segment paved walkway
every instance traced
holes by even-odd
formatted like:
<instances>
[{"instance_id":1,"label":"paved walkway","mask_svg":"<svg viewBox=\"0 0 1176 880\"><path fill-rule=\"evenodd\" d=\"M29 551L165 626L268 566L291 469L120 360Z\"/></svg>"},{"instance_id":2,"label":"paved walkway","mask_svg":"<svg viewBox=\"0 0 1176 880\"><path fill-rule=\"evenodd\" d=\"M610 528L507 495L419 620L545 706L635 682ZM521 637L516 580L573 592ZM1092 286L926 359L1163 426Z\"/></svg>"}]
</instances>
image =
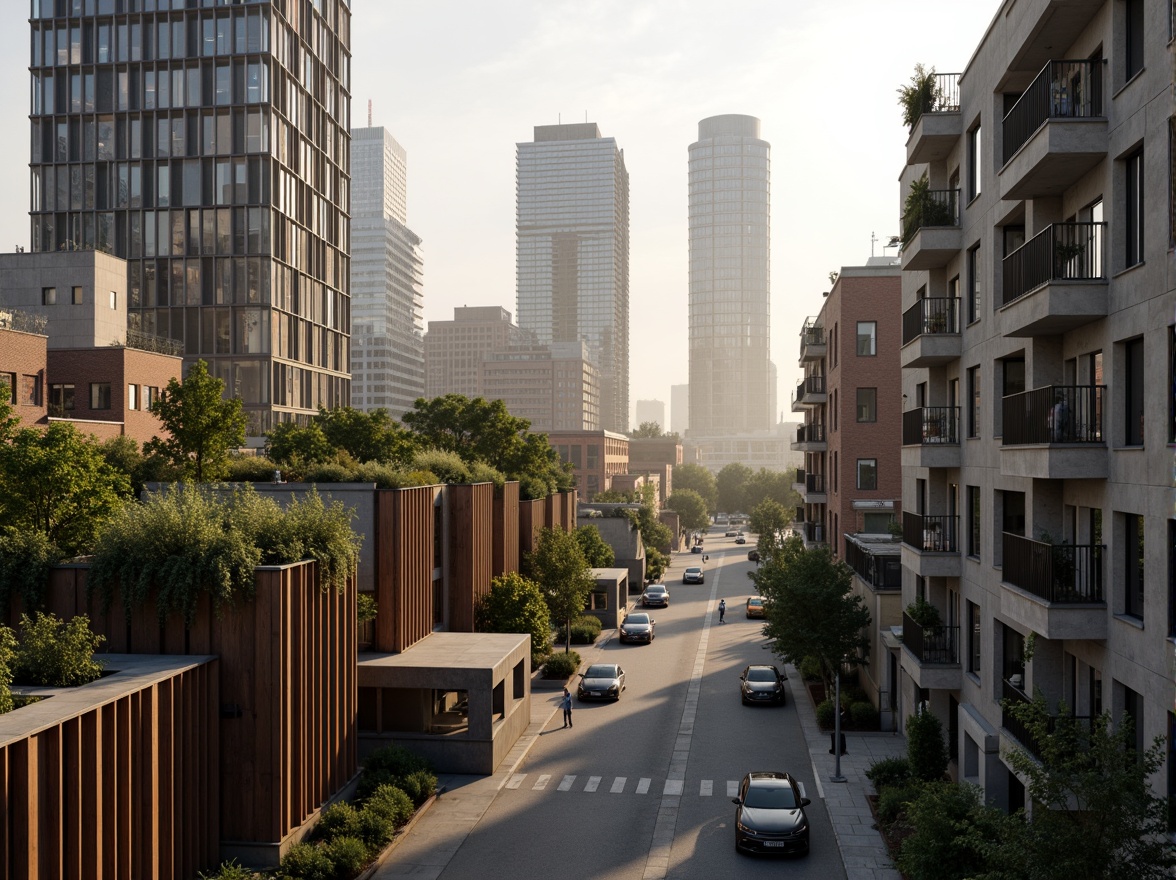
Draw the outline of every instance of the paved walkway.
<instances>
[{"instance_id":1,"label":"paved walkway","mask_svg":"<svg viewBox=\"0 0 1176 880\"><path fill-rule=\"evenodd\" d=\"M825 801L846 871L851 880L901 880L875 827L866 797L874 791L864 772L876 759L906 755L906 738L895 734L847 733L847 753L841 757L841 772L847 781L841 784L829 781L834 772L835 756L829 753L830 736L819 729L810 699L803 692L799 673L788 667L794 700L807 743L820 797ZM531 694L531 723L493 776L441 775L437 781L441 793L394 849L389 850L370 878L374 880L409 877L419 880L436 880L521 763L552 716L558 711L560 691L540 691Z\"/></svg>"}]
</instances>

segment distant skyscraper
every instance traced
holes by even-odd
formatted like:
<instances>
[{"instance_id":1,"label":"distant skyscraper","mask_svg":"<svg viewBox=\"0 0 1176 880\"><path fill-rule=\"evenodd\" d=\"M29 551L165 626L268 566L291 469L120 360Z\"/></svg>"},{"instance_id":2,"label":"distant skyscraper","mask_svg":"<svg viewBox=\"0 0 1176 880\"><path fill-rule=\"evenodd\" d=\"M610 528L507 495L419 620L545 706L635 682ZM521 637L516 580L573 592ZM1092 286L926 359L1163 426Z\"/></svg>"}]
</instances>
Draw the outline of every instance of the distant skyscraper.
<instances>
[{"instance_id":1,"label":"distant skyscraper","mask_svg":"<svg viewBox=\"0 0 1176 880\"><path fill-rule=\"evenodd\" d=\"M430 398L452 393L472 398L482 395L482 361L491 353L529 342L528 335L512 323L510 312L498 306L455 307L453 321L429 321L425 339L425 396Z\"/></svg>"},{"instance_id":2,"label":"distant skyscraper","mask_svg":"<svg viewBox=\"0 0 1176 880\"><path fill-rule=\"evenodd\" d=\"M689 362L690 436L712 437L766 430L777 420L771 413L769 355L769 184L770 145L760 138L760 119L739 115L721 115L699 122L699 140L689 147L689 213L690 257L689 300Z\"/></svg>"},{"instance_id":3,"label":"distant skyscraper","mask_svg":"<svg viewBox=\"0 0 1176 880\"><path fill-rule=\"evenodd\" d=\"M368 411L383 407L398 417L411 408L414 401L425 394L422 294L423 263L419 247L422 240L407 228L407 167L405 151L383 127L368 127L351 131L352 219L351 297L352 303L351 406Z\"/></svg>"},{"instance_id":4,"label":"distant skyscraper","mask_svg":"<svg viewBox=\"0 0 1176 880\"><path fill-rule=\"evenodd\" d=\"M517 143L517 306L519 327L533 332L542 344L585 342L600 371L600 422L604 431L628 431L629 399L629 188L623 153L612 138L603 138L596 123L535 126L533 142Z\"/></svg>"},{"instance_id":5,"label":"distant skyscraper","mask_svg":"<svg viewBox=\"0 0 1176 880\"><path fill-rule=\"evenodd\" d=\"M689 414L689 385L685 384L671 385L671 394L670 417L671 431L684 438L690 425Z\"/></svg>"},{"instance_id":6,"label":"distant skyscraper","mask_svg":"<svg viewBox=\"0 0 1176 880\"><path fill-rule=\"evenodd\" d=\"M658 400L637 400L635 406L635 418L637 427L646 422L652 422L658 424L664 433L670 430L665 415L665 402Z\"/></svg>"},{"instance_id":7,"label":"distant skyscraper","mask_svg":"<svg viewBox=\"0 0 1176 880\"><path fill-rule=\"evenodd\" d=\"M34 251L98 249L127 259L128 328L183 341L186 364L202 358L245 407L250 435L256 436L276 422L310 418L320 406L332 407L350 402L349 205L350 5L346 0L294 4L272 0L248 3L33 3L31 27L31 238Z\"/></svg>"}]
</instances>

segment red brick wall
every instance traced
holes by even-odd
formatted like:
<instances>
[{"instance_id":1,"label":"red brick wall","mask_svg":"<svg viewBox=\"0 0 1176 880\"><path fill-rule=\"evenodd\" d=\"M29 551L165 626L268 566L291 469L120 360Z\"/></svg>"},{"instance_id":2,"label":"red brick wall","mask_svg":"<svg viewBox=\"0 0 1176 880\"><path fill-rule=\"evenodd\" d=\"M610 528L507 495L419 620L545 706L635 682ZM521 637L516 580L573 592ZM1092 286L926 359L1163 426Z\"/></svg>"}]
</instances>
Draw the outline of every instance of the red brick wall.
<instances>
[{"instance_id":1,"label":"red brick wall","mask_svg":"<svg viewBox=\"0 0 1176 880\"><path fill-rule=\"evenodd\" d=\"M40 335L4 329L0 329L0 380L7 385L9 373L16 374L16 391L18 403L14 406L14 413L20 420L22 428L47 425L46 389L47 337ZM21 404L21 385L25 376L39 376L41 381L40 401L35 405ZM13 389L9 389L7 400L11 400Z\"/></svg>"}]
</instances>

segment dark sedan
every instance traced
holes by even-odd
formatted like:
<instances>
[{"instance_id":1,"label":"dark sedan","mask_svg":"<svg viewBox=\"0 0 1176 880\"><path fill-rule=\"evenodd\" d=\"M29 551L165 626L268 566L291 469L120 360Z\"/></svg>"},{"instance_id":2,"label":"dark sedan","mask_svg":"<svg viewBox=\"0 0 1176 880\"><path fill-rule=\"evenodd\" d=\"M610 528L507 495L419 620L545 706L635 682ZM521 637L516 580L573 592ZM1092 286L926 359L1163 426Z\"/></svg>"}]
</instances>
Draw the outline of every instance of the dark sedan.
<instances>
[{"instance_id":1,"label":"dark sedan","mask_svg":"<svg viewBox=\"0 0 1176 880\"><path fill-rule=\"evenodd\" d=\"M732 800L737 806L735 826L735 846L737 851L763 853L809 853L810 828L804 808L811 803L810 799L803 797L797 781L787 773L772 771L758 771L747 774L740 783L739 796Z\"/></svg>"},{"instance_id":2,"label":"dark sedan","mask_svg":"<svg viewBox=\"0 0 1176 880\"><path fill-rule=\"evenodd\" d=\"M621 693L625 687L625 671L617 664L594 664L581 674L577 695L580 700L596 699L619 700Z\"/></svg>"},{"instance_id":3,"label":"dark sedan","mask_svg":"<svg viewBox=\"0 0 1176 880\"><path fill-rule=\"evenodd\" d=\"M655 622L648 613L642 612L628 614L619 631L619 641L624 642L640 642L651 643L655 636L654 632Z\"/></svg>"},{"instance_id":4,"label":"dark sedan","mask_svg":"<svg viewBox=\"0 0 1176 880\"><path fill-rule=\"evenodd\" d=\"M644 607L664 607L668 606L670 597L667 588L662 584L652 584L647 586L641 597L641 602Z\"/></svg>"},{"instance_id":5,"label":"dark sedan","mask_svg":"<svg viewBox=\"0 0 1176 880\"><path fill-rule=\"evenodd\" d=\"M744 705L755 703L772 703L781 705L785 703L784 677L774 665L753 665L745 668L740 678L741 686L741 700Z\"/></svg>"}]
</instances>

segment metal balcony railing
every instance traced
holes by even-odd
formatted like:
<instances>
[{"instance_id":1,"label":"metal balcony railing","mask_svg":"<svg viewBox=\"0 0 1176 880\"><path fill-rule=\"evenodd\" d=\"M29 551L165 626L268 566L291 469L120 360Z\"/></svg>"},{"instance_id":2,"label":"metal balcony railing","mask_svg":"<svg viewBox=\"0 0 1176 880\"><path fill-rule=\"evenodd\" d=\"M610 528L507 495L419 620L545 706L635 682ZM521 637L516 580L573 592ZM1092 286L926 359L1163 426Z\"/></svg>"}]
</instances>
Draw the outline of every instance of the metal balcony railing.
<instances>
[{"instance_id":1,"label":"metal balcony railing","mask_svg":"<svg viewBox=\"0 0 1176 880\"><path fill-rule=\"evenodd\" d=\"M936 113L959 112L960 106L959 79L960 73L938 73L933 75L934 84L931 90L925 96L925 104L917 110L912 127L917 123L919 117L926 113Z\"/></svg>"},{"instance_id":2,"label":"metal balcony railing","mask_svg":"<svg viewBox=\"0 0 1176 880\"><path fill-rule=\"evenodd\" d=\"M1106 386L1048 386L1004 397L1002 401L1003 446L1058 443L1075 444L1104 444L1103 419Z\"/></svg>"},{"instance_id":3,"label":"metal balcony railing","mask_svg":"<svg viewBox=\"0 0 1176 880\"><path fill-rule=\"evenodd\" d=\"M940 625L936 626L924 626L917 623L904 611L903 616L903 643L920 662L926 664L959 665L959 653L960 627Z\"/></svg>"},{"instance_id":4,"label":"metal balcony railing","mask_svg":"<svg viewBox=\"0 0 1176 880\"><path fill-rule=\"evenodd\" d=\"M922 335L959 334L960 330L959 321L959 313L960 297L949 298L923 298L904 312L902 322L903 346Z\"/></svg>"},{"instance_id":5,"label":"metal balcony railing","mask_svg":"<svg viewBox=\"0 0 1176 880\"><path fill-rule=\"evenodd\" d=\"M1104 236L1107 224L1103 222L1053 223L1002 260L1003 304L1007 305L1032 290L1049 282L1064 280L1105 280Z\"/></svg>"},{"instance_id":6,"label":"metal balcony railing","mask_svg":"<svg viewBox=\"0 0 1176 880\"><path fill-rule=\"evenodd\" d=\"M805 480L806 491L810 493L824 493L826 490L825 474L821 473L807 473Z\"/></svg>"},{"instance_id":7,"label":"metal balcony railing","mask_svg":"<svg viewBox=\"0 0 1176 880\"><path fill-rule=\"evenodd\" d=\"M955 553L959 551L958 538L959 516L927 516L903 510L903 542L921 552Z\"/></svg>"},{"instance_id":8,"label":"metal balcony railing","mask_svg":"<svg viewBox=\"0 0 1176 880\"><path fill-rule=\"evenodd\" d=\"M801 403L807 396L826 393L825 376L823 375L807 376L802 382L798 384L796 394L794 400Z\"/></svg>"},{"instance_id":9,"label":"metal balcony railing","mask_svg":"<svg viewBox=\"0 0 1176 880\"><path fill-rule=\"evenodd\" d=\"M1051 603L1068 604L1103 603L1105 599L1103 588L1103 559L1104 545L1086 545L1054 544L1033 540L1005 532L1003 536L1003 580Z\"/></svg>"},{"instance_id":10,"label":"metal balcony railing","mask_svg":"<svg viewBox=\"0 0 1176 880\"><path fill-rule=\"evenodd\" d=\"M959 444L958 430L960 407L922 407L903 413L903 445L922 445Z\"/></svg>"},{"instance_id":11,"label":"metal balcony railing","mask_svg":"<svg viewBox=\"0 0 1176 880\"><path fill-rule=\"evenodd\" d=\"M825 426L821 423L812 423L798 426L796 433L796 442L800 443L809 442L826 442L826 437Z\"/></svg>"},{"instance_id":12,"label":"metal balcony railing","mask_svg":"<svg viewBox=\"0 0 1176 880\"><path fill-rule=\"evenodd\" d=\"M140 330L128 329L126 335L126 347L146 351L179 357L184 356L184 342L172 338L149 333Z\"/></svg>"},{"instance_id":13,"label":"metal balcony railing","mask_svg":"<svg viewBox=\"0 0 1176 880\"><path fill-rule=\"evenodd\" d=\"M17 309L3 308L0 312L0 329L39 335L46 335L48 319L46 315L26 312Z\"/></svg>"},{"instance_id":14,"label":"metal balcony railing","mask_svg":"<svg viewBox=\"0 0 1176 880\"><path fill-rule=\"evenodd\" d=\"M876 590L901 590L901 556L897 553L878 554L870 552L858 544L847 535L845 543L845 563Z\"/></svg>"},{"instance_id":15,"label":"metal balcony railing","mask_svg":"<svg viewBox=\"0 0 1176 880\"><path fill-rule=\"evenodd\" d=\"M825 331L823 327L815 323L815 318L808 318L800 331L802 347L808 345L822 345L826 343Z\"/></svg>"},{"instance_id":16,"label":"metal balcony railing","mask_svg":"<svg viewBox=\"0 0 1176 880\"><path fill-rule=\"evenodd\" d=\"M1051 119L1095 118L1103 116L1103 60L1062 60L1047 62L1042 70L1005 116L1003 122L1003 162L1007 163L1017 151L1044 124Z\"/></svg>"},{"instance_id":17,"label":"metal balcony railing","mask_svg":"<svg viewBox=\"0 0 1176 880\"><path fill-rule=\"evenodd\" d=\"M805 522L803 530L806 542L813 543L825 543L824 523L820 522Z\"/></svg>"},{"instance_id":18,"label":"metal balcony railing","mask_svg":"<svg viewBox=\"0 0 1176 880\"><path fill-rule=\"evenodd\" d=\"M907 210L901 219L903 233L902 240L904 246L911 241L919 230L925 227L954 227L960 225L960 189L926 190L921 197L912 203L908 201Z\"/></svg>"},{"instance_id":19,"label":"metal balcony railing","mask_svg":"<svg viewBox=\"0 0 1176 880\"><path fill-rule=\"evenodd\" d=\"M1002 679L1002 727L1020 742L1023 747L1039 760L1041 759L1041 744L1026 725L1009 710L1011 706L1027 705L1033 701L1020 689L1006 679ZM1078 732L1089 735L1093 728L1093 720L1091 716L1053 715L1048 718L1046 733L1055 733L1062 724L1074 725Z\"/></svg>"}]
</instances>

